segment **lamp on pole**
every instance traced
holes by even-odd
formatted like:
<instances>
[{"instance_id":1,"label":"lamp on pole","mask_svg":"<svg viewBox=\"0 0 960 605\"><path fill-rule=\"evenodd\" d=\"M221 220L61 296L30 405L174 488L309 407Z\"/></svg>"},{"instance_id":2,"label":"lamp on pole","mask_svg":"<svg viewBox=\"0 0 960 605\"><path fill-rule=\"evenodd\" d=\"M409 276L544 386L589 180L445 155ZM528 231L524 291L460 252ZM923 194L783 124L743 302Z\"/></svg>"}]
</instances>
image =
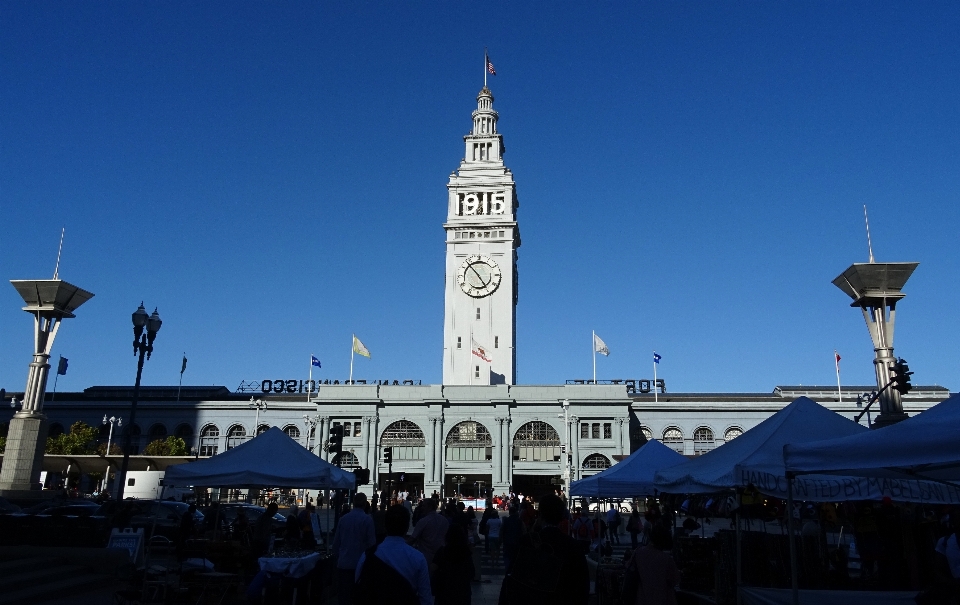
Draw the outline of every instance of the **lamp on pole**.
<instances>
[{"instance_id":1,"label":"lamp on pole","mask_svg":"<svg viewBox=\"0 0 960 605\"><path fill-rule=\"evenodd\" d=\"M571 428L569 422L569 400L565 399L561 401L563 410L563 414L558 416L558 418L562 417L564 421L563 441L561 447L561 451L564 461L564 471L563 478L564 488L569 494L570 480L570 458L567 452L571 438Z\"/></svg>"},{"instance_id":2,"label":"lamp on pole","mask_svg":"<svg viewBox=\"0 0 960 605\"><path fill-rule=\"evenodd\" d=\"M104 425L110 424L108 436L108 441L105 455L109 457L111 448L112 436L113 430L115 425L118 427L122 427L122 417L112 417L112 416L108 418L105 413L102 423Z\"/></svg>"},{"instance_id":3,"label":"lamp on pole","mask_svg":"<svg viewBox=\"0 0 960 605\"><path fill-rule=\"evenodd\" d=\"M123 453L123 458L118 476L117 501L122 501L131 447L131 431L135 424L142 372L145 358L149 359L153 350L153 344L162 323L156 308L152 314L148 316L142 302L139 307L132 315L133 330L135 337L133 341L134 356L139 355L135 385L129 423L123 431L124 440Z\"/></svg>"},{"instance_id":4,"label":"lamp on pole","mask_svg":"<svg viewBox=\"0 0 960 605\"><path fill-rule=\"evenodd\" d=\"M255 422L253 432L255 438L258 434L257 432L259 427L259 415L262 410L267 410L267 404L266 400L260 399L256 399L253 397L251 397L249 405L250 408L255 408L256 410Z\"/></svg>"},{"instance_id":5,"label":"lamp on pole","mask_svg":"<svg viewBox=\"0 0 960 605\"><path fill-rule=\"evenodd\" d=\"M305 413L303 417L306 429L305 448L312 452L310 444L311 436L315 436L315 428L320 421L320 416L317 415L311 418Z\"/></svg>"}]
</instances>

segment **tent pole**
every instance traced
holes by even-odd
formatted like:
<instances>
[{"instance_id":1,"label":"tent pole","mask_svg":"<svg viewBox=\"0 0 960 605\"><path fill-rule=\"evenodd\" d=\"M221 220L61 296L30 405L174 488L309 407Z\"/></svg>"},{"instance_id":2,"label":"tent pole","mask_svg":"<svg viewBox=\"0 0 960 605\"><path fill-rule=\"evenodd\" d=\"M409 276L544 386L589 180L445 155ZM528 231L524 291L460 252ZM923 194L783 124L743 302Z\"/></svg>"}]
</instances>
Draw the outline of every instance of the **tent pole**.
<instances>
[{"instance_id":1,"label":"tent pole","mask_svg":"<svg viewBox=\"0 0 960 605\"><path fill-rule=\"evenodd\" d=\"M736 597L737 605L741 605L742 601L741 593L742 579L742 545L741 522L741 517L739 507L734 512L736 523Z\"/></svg>"},{"instance_id":2,"label":"tent pole","mask_svg":"<svg viewBox=\"0 0 960 605\"><path fill-rule=\"evenodd\" d=\"M794 475L788 471L786 475L787 483L788 547L790 552L792 605L799 605L800 601L799 597L798 578L798 566L796 550L794 547L794 514L793 481Z\"/></svg>"}]
</instances>

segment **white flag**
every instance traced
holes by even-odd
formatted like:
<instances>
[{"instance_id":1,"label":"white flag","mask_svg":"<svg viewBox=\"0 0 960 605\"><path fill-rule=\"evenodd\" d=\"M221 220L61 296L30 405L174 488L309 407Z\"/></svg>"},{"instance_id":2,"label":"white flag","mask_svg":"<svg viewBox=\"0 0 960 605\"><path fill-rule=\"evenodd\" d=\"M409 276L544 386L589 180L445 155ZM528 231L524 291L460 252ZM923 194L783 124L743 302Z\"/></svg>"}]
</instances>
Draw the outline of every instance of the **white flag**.
<instances>
[{"instance_id":1,"label":"white flag","mask_svg":"<svg viewBox=\"0 0 960 605\"><path fill-rule=\"evenodd\" d=\"M478 343L471 336L471 341L472 353L480 358L485 362L492 363L492 359L487 356L487 352L485 348Z\"/></svg>"},{"instance_id":2,"label":"white flag","mask_svg":"<svg viewBox=\"0 0 960 605\"><path fill-rule=\"evenodd\" d=\"M607 346L600 337L594 334L594 349L596 353L599 353L605 356L608 356L610 352Z\"/></svg>"}]
</instances>

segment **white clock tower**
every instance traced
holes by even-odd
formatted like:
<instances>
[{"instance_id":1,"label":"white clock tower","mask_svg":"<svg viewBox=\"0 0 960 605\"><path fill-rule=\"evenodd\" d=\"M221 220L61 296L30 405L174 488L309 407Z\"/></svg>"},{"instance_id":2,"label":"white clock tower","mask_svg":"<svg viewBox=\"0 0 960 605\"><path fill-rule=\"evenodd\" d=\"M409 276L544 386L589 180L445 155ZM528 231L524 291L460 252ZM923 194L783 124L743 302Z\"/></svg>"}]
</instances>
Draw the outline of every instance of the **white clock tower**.
<instances>
[{"instance_id":1,"label":"white clock tower","mask_svg":"<svg viewBox=\"0 0 960 605\"><path fill-rule=\"evenodd\" d=\"M517 275L517 248L521 245L516 215L518 206L513 175L503 162L504 144L497 128L498 114L493 108L493 95L485 85L477 96L478 106L473 113L473 129L464 139L466 152L458 170L451 174L448 185L448 216L445 224L446 246L443 384L455 385L515 384Z\"/></svg>"}]
</instances>

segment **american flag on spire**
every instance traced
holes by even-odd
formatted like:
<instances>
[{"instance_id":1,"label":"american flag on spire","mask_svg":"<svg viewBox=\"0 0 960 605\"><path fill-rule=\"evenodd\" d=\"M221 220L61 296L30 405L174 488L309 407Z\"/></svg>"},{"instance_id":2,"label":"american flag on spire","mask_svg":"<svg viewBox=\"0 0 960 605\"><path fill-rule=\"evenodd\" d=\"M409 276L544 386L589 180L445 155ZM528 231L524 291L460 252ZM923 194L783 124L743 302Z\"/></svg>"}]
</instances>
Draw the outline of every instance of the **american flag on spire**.
<instances>
[{"instance_id":1,"label":"american flag on spire","mask_svg":"<svg viewBox=\"0 0 960 605\"><path fill-rule=\"evenodd\" d=\"M495 76L496 72L494 66L490 60L488 55L486 55L486 66L488 73Z\"/></svg>"}]
</instances>

